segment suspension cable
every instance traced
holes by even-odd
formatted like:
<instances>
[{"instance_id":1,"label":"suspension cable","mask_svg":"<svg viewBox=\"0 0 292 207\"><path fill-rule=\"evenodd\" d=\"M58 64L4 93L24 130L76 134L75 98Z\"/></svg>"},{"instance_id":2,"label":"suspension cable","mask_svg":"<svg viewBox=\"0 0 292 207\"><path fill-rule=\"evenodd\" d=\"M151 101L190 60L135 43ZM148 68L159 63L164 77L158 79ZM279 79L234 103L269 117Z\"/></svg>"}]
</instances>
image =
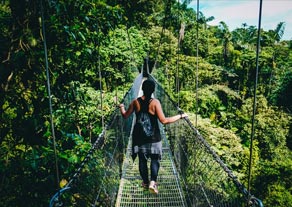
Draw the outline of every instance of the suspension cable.
<instances>
[{"instance_id":1,"label":"suspension cable","mask_svg":"<svg viewBox=\"0 0 292 207\"><path fill-rule=\"evenodd\" d=\"M177 53L176 68L176 92L178 96L177 106L179 107L180 105L180 101L179 86L179 68L180 56L179 58L180 50L180 45L181 37L181 33L180 31L179 34L178 40ZM179 30L181 31L182 28ZM182 23L181 26L182 27Z\"/></svg>"},{"instance_id":2,"label":"suspension cable","mask_svg":"<svg viewBox=\"0 0 292 207\"><path fill-rule=\"evenodd\" d=\"M178 66L179 58L177 54L176 68L176 92L178 96L178 101L177 105L179 108L179 87L178 84L179 86L179 82L178 71L179 71Z\"/></svg>"},{"instance_id":3,"label":"suspension cable","mask_svg":"<svg viewBox=\"0 0 292 207\"><path fill-rule=\"evenodd\" d=\"M162 29L162 31L161 29L159 44L156 52L154 66L153 64L152 72L155 68L156 70L157 59L158 61L158 55L160 51L160 49L162 42L162 37L165 31L164 25ZM164 22L163 25L165 24Z\"/></svg>"},{"instance_id":4,"label":"suspension cable","mask_svg":"<svg viewBox=\"0 0 292 207\"><path fill-rule=\"evenodd\" d=\"M130 48L132 55L131 60L135 65L136 69L137 67L137 66L134 56L133 47L129 32L128 27L127 25L126 32L127 30L127 35L130 46Z\"/></svg>"},{"instance_id":5,"label":"suspension cable","mask_svg":"<svg viewBox=\"0 0 292 207\"><path fill-rule=\"evenodd\" d=\"M256 97L258 79L259 61L260 40L261 28L262 7L262 0L260 0L259 14L258 27L257 39L256 56L256 71L254 89L254 96L253 107L252 124L252 128L250 142L250 154L249 161L248 180L248 195L250 196L251 175L252 161L253 146L253 142L255 131L255 121L256 105L256 101L257 95ZM251 198L247 199L250 200L250 199Z\"/></svg>"},{"instance_id":6,"label":"suspension cable","mask_svg":"<svg viewBox=\"0 0 292 207\"><path fill-rule=\"evenodd\" d=\"M197 0L197 7L196 28L196 40L197 38L196 45L196 107L195 124L195 125L197 129L197 125L198 109L198 55L199 57L198 49L198 45L199 39L198 41L199 35L199 30L198 32L199 24L199 0Z\"/></svg>"},{"instance_id":7,"label":"suspension cable","mask_svg":"<svg viewBox=\"0 0 292 207\"><path fill-rule=\"evenodd\" d=\"M113 37L114 53L114 66L117 72L119 71L118 68L118 64L116 63L117 59L116 46L116 40L115 36L116 32L116 28L114 28L114 34L113 32L114 36L113 34L114 39ZM118 76L115 80L115 96L114 103L117 107L118 105L118 100L119 102L118 97ZM124 90L124 87L123 88Z\"/></svg>"},{"instance_id":8,"label":"suspension cable","mask_svg":"<svg viewBox=\"0 0 292 207\"><path fill-rule=\"evenodd\" d=\"M51 127L51 131L53 139L54 154L55 160L56 175L57 181L57 189L58 187L60 182L59 173L58 162L56 146L56 140L54 127L53 116L52 101L52 97L50 87L50 77L48 67L48 58L47 49L46 36L45 29L43 5L43 1L41 0L41 16L42 28L43 42L44 46L45 62L46 73L47 85L47 89L49 101L50 119Z\"/></svg>"},{"instance_id":9,"label":"suspension cable","mask_svg":"<svg viewBox=\"0 0 292 207\"><path fill-rule=\"evenodd\" d=\"M101 108L101 115L102 121L101 119L102 123L102 129L104 129L104 121L103 106L103 97L102 82L101 66L100 61L100 41L98 38L98 63L99 79L100 94Z\"/></svg>"}]
</instances>

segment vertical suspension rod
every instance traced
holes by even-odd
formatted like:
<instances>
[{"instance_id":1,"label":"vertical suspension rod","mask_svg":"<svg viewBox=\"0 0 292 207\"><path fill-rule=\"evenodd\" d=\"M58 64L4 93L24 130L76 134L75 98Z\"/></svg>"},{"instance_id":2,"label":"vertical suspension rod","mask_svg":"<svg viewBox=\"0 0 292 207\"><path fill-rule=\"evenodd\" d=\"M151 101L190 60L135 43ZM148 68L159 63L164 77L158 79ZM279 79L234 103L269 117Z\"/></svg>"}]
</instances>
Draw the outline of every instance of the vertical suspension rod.
<instances>
[{"instance_id":1,"label":"vertical suspension rod","mask_svg":"<svg viewBox=\"0 0 292 207\"><path fill-rule=\"evenodd\" d=\"M104 129L104 120L103 105L103 97L102 82L101 66L100 61L100 40L98 40L98 63L99 79L100 94L101 108L101 115L102 121L101 119L102 123L102 129Z\"/></svg>"},{"instance_id":2,"label":"vertical suspension rod","mask_svg":"<svg viewBox=\"0 0 292 207\"><path fill-rule=\"evenodd\" d=\"M57 189L59 186L60 180L59 175L58 160L57 155L56 144L56 140L54 126L53 116L52 103L52 99L50 85L50 77L48 67L48 60L47 49L46 36L45 29L44 16L43 5L43 1L41 0L41 13L42 31L44 48L45 60L46 75L47 81L47 87L49 102L50 117L51 127L51 131L53 139L54 150L55 164L56 172L57 184Z\"/></svg>"},{"instance_id":3,"label":"vertical suspension rod","mask_svg":"<svg viewBox=\"0 0 292 207\"><path fill-rule=\"evenodd\" d=\"M198 54L199 56L198 50L198 46L199 30L198 32L199 28L199 0L197 0L197 12L196 19L197 17L196 22L196 40L197 38L196 45L196 110L195 125L197 129L197 124L198 108Z\"/></svg>"},{"instance_id":4,"label":"vertical suspension rod","mask_svg":"<svg viewBox=\"0 0 292 207\"><path fill-rule=\"evenodd\" d=\"M252 165L253 145L253 141L255 132L255 115L256 111L257 95L256 96L257 91L258 75L259 63L259 59L260 41L260 37L261 31L260 33L261 27L262 8L262 0L260 0L259 14L258 25L257 41L256 54L256 70L254 88L254 94L253 107L252 124L252 128L250 142L250 154L249 161L248 180L248 196L250 197L250 187L251 183ZM248 198L248 202L250 199L250 198Z\"/></svg>"}]
</instances>

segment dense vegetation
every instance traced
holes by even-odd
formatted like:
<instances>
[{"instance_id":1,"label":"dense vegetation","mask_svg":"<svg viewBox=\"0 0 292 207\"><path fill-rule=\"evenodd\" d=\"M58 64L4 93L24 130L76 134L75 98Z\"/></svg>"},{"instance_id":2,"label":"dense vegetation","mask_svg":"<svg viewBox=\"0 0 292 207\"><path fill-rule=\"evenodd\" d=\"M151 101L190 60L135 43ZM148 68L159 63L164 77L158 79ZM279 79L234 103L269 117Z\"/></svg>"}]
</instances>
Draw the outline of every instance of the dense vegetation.
<instances>
[{"instance_id":1,"label":"dense vegetation","mask_svg":"<svg viewBox=\"0 0 292 207\"><path fill-rule=\"evenodd\" d=\"M2 0L0 6L0 115L0 206L23 206L23 202L30 206L47 206L51 195L56 189L54 151L50 120L50 110L46 85L46 64L44 48L44 41L46 41L48 52L48 61L52 95L53 110L60 174L61 178L68 178L90 147L91 143L101 131L103 117L107 116L116 104L112 97L116 96L121 97L132 82L145 57L149 55L149 63L156 66L153 72L156 78L190 115L191 120L196 110L196 90L198 86L198 112L200 116L198 127L207 140L223 159L239 176L241 182L247 185L248 161L251 132L253 97L255 80L257 27L245 24L231 32L223 21L217 26L209 26L208 22L214 17L206 17L201 13L197 16L195 11L173 0L123 1L92 0L84 1L69 0L63 1L48 1ZM263 200L265 206L289 206L292 202L292 160L291 156L292 144L292 125L291 121L292 101L292 41L281 41L285 26L285 22L280 22L275 30L261 31L258 85L252 172L252 193ZM198 61L198 84L196 87L196 66ZM42 31L42 22L45 26L45 40ZM40 17L43 4L44 20ZM196 45L198 41L198 59L196 57ZM198 28L198 40L196 33Z\"/></svg>"}]
</instances>

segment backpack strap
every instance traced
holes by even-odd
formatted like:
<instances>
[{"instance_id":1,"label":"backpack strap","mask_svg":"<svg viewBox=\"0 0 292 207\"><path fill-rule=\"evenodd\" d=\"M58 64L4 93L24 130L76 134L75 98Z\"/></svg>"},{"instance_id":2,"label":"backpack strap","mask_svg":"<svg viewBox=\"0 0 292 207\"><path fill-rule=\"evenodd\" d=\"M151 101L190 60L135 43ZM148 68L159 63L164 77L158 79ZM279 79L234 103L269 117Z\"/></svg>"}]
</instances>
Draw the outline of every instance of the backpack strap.
<instances>
[{"instance_id":1,"label":"backpack strap","mask_svg":"<svg viewBox=\"0 0 292 207\"><path fill-rule=\"evenodd\" d=\"M153 99L152 97L149 101L150 102L147 102L140 97L137 99L139 104L140 104L140 111L148 112L149 108L149 106L151 102Z\"/></svg>"}]
</instances>

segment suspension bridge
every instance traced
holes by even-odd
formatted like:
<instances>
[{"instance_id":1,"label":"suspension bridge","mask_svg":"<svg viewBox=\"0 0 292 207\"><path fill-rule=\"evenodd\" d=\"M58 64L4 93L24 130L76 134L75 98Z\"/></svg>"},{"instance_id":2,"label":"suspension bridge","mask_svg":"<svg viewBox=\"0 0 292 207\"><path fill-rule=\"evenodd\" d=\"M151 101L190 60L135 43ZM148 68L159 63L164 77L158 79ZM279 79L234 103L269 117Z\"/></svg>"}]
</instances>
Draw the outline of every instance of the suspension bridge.
<instances>
[{"instance_id":1,"label":"suspension bridge","mask_svg":"<svg viewBox=\"0 0 292 207\"><path fill-rule=\"evenodd\" d=\"M246 206L263 207L262 201L251 194L248 185L248 191L228 166L212 148L187 117L175 123L163 126L159 125L163 140L163 152L158 179L159 194L155 196L142 188L138 167L138 158L133 162L131 155L132 130L135 119L134 115L127 119L123 119L117 107L113 112L102 132L96 139L88 153L76 171L68 180L67 184L56 192L50 200L49 207L66 206L94 206L137 207L168 206L173 207L241 207ZM148 68L147 75L157 83L154 96L160 100L164 112L167 117L178 114L180 110L158 82L150 75ZM124 96L122 102L127 106L140 95L140 89L143 79L143 72L135 79L131 88ZM258 58L260 33L258 33L257 54L257 72L258 70ZM260 30L262 0L260 4L259 25ZM199 19L199 1L197 1L197 19ZM46 62L47 79L49 80L48 69L48 63ZM43 32L45 40L45 28L43 24ZM46 44L44 40L45 56L46 54ZM198 41L197 43L197 58L198 56ZM198 39L198 26L196 39ZM153 68L157 65L155 60ZM251 167L251 156L249 163ZM157 54L160 52L158 47Z\"/></svg>"},{"instance_id":2,"label":"suspension bridge","mask_svg":"<svg viewBox=\"0 0 292 207\"><path fill-rule=\"evenodd\" d=\"M262 201L251 194L228 167L219 157L200 133L193 125L188 118L182 119L175 123L164 126L160 124L160 128L163 139L163 154L158 178L159 194L155 195L151 194L146 190L141 187L141 180L138 169L138 158L133 162L131 155L131 135L134 119L134 115L127 119L123 119L117 107L113 112L104 129L92 146L87 155L67 184L53 195L50 201L49 207L60 206L105 206L128 207L177 206L214 207L239 207L246 206L263 207ZM172 116L179 113L180 110L161 86L151 75L148 76L156 82L156 88L154 94L160 101L163 109L166 116ZM140 88L143 80L143 76L141 73L135 80L132 87L125 95L122 101L127 107L132 100L140 95Z\"/></svg>"}]
</instances>

